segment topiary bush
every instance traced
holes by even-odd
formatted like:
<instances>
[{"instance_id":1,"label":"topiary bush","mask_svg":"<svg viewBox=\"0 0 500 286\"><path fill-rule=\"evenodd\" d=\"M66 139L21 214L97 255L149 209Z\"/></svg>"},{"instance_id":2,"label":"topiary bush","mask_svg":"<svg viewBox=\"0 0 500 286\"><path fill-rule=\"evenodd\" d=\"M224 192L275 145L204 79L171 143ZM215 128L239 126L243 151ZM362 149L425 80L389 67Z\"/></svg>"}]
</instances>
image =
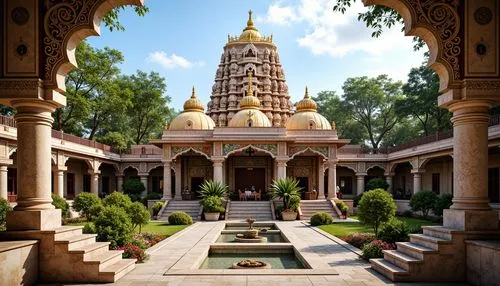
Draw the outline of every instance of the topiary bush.
<instances>
[{"instance_id":1,"label":"topiary bush","mask_svg":"<svg viewBox=\"0 0 500 286\"><path fill-rule=\"evenodd\" d=\"M140 196L146 189L143 183L138 179L127 179L123 184L123 190L125 194L139 195Z\"/></svg>"},{"instance_id":2,"label":"topiary bush","mask_svg":"<svg viewBox=\"0 0 500 286\"><path fill-rule=\"evenodd\" d=\"M127 209L132 203L130 197L120 192L114 192L104 198L102 202L104 206L115 206L120 208Z\"/></svg>"},{"instance_id":3,"label":"topiary bush","mask_svg":"<svg viewBox=\"0 0 500 286\"><path fill-rule=\"evenodd\" d=\"M375 236L373 234L367 233L352 233L347 236L343 237L341 237L341 239L350 244L360 249L366 244L371 242L375 240Z\"/></svg>"},{"instance_id":4,"label":"topiary bush","mask_svg":"<svg viewBox=\"0 0 500 286\"><path fill-rule=\"evenodd\" d=\"M85 216L88 221L92 221L92 214L91 209L96 206L98 205L102 205L102 201L101 200L97 195L90 193L83 192L79 194L78 194L74 200L72 206L74 210L80 213L80 215Z\"/></svg>"},{"instance_id":5,"label":"topiary bush","mask_svg":"<svg viewBox=\"0 0 500 286\"><path fill-rule=\"evenodd\" d=\"M97 238L98 241L109 241L112 248L123 245L130 242L132 235L132 224L130 219L128 215L125 210L119 207L115 206L106 206L97 217L94 222L95 228L96 228Z\"/></svg>"},{"instance_id":6,"label":"topiary bush","mask_svg":"<svg viewBox=\"0 0 500 286\"><path fill-rule=\"evenodd\" d=\"M433 213L437 216L442 216L443 214L443 210L445 209L449 209L453 203L452 201L453 197L453 195L451 194L443 194L439 196L433 208Z\"/></svg>"},{"instance_id":7,"label":"topiary bush","mask_svg":"<svg viewBox=\"0 0 500 286\"><path fill-rule=\"evenodd\" d=\"M7 200L0 198L0 228L3 228L3 226L6 222L7 212L12 210L12 208Z\"/></svg>"},{"instance_id":8,"label":"topiary bush","mask_svg":"<svg viewBox=\"0 0 500 286\"><path fill-rule=\"evenodd\" d=\"M438 199L438 196L432 191L428 190L424 190L417 193L412 196L410 200L409 204L412 210L416 212L420 211L423 217L426 218L428 217L429 211L433 209Z\"/></svg>"},{"instance_id":9,"label":"topiary bush","mask_svg":"<svg viewBox=\"0 0 500 286\"><path fill-rule=\"evenodd\" d=\"M156 202L152 207L153 216L157 216L164 205L164 202Z\"/></svg>"},{"instance_id":10,"label":"topiary bush","mask_svg":"<svg viewBox=\"0 0 500 286\"><path fill-rule=\"evenodd\" d=\"M388 184L385 179L379 178L374 178L370 180L369 180L366 186L366 188L369 192L371 190L380 189L387 190L389 185Z\"/></svg>"},{"instance_id":11,"label":"topiary bush","mask_svg":"<svg viewBox=\"0 0 500 286\"><path fill-rule=\"evenodd\" d=\"M332 216L328 213L324 212L317 212L311 216L310 221L311 225L314 226L325 225L332 224L333 222Z\"/></svg>"},{"instance_id":12,"label":"topiary bush","mask_svg":"<svg viewBox=\"0 0 500 286\"><path fill-rule=\"evenodd\" d=\"M396 218L391 218L390 220L382 225L378 235L378 238L385 241L390 243L394 243L398 241L409 241L409 229L408 225L404 222Z\"/></svg>"},{"instance_id":13,"label":"topiary bush","mask_svg":"<svg viewBox=\"0 0 500 286\"><path fill-rule=\"evenodd\" d=\"M171 213L168 217L168 220L169 224L174 225L189 225L193 223L193 220L191 216L186 213L181 211Z\"/></svg>"},{"instance_id":14,"label":"topiary bush","mask_svg":"<svg viewBox=\"0 0 500 286\"><path fill-rule=\"evenodd\" d=\"M368 260L372 258L383 258L383 250L392 250L396 248L393 245L388 243L381 240L375 240L371 242L366 244L362 247L363 256L362 254L362 257L366 260Z\"/></svg>"},{"instance_id":15,"label":"topiary bush","mask_svg":"<svg viewBox=\"0 0 500 286\"><path fill-rule=\"evenodd\" d=\"M61 209L62 218L65 219L69 217L69 205L66 201L66 200L55 194L52 194L52 205L54 205L56 209Z\"/></svg>"},{"instance_id":16,"label":"topiary bush","mask_svg":"<svg viewBox=\"0 0 500 286\"><path fill-rule=\"evenodd\" d=\"M150 220L151 219L150 214L148 210L142 203L138 202L134 202L128 207L127 212L130 218L132 225L132 230L135 230L136 227L139 227L139 232L140 234L142 230L142 226L146 225Z\"/></svg>"},{"instance_id":17,"label":"topiary bush","mask_svg":"<svg viewBox=\"0 0 500 286\"><path fill-rule=\"evenodd\" d=\"M389 219L395 216L396 209L397 207L389 193L382 189L376 189L364 193L364 194L359 203L358 208L358 216L361 223L369 225L373 227L375 235L377 236L380 225L385 222L389 221Z\"/></svg>"}]
</instances>

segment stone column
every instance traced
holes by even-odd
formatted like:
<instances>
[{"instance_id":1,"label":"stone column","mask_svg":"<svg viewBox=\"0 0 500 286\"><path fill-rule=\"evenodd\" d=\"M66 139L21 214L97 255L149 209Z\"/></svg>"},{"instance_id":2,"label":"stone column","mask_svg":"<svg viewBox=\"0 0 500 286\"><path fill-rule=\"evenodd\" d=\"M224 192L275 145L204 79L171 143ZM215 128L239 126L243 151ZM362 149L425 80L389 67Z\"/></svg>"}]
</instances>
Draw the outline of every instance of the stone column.
<instances>
[{"instance_id":1,"label":"stone column","mask_svg":"<svg viewBox=\"0 0 500 286\"><path fill-rule=\"evenodd\" d=\"M213 159L213 179L215 182L224 183L223 180L223 159Z\"/></svg>"},{"instance_id":2,"label":"stone column","mask_svg":"<svg viewBox=\"0 0 500 286\"><path fill-rule=\"evenodd\" d=\"M141 173L140 175L139 173L141 183L145 186L145 194L149 193L148 192L148 178L149 174L147 173ZM141 195L142 197L142 194Z\"/></svg>"},{"instance_id":3,"label":"stone column","mask_svg":"<svg viewBox=\"0 0 500 286\"><path fill-rule=\"evenodd\" d=\"M325 199L324 180L324 164L322 161L322 159L319 159L318 168L318 199L322 199L323 200Z\"/></svg>"},{"instance_id":4,"label":"stone column","mask_svg":"<svg viewBox=\"0 0 500 286\"><path fill-rule=\"evenodd\" d=\"M172 199L171 186L171 162L169 161L164 161L163 183L163 200L170 200Z\"/></svg>"},{"instance_id":5,"label":"stone column","mask_svg":"<svg viewBox=\"0 0 500 286\"><path fill-rule=\"evenodd\" d=\"M52 168L51 164L52 160L51 155L51 129L53 121L51 113L55 111L56 106L48 102L35 100L18 100L11 102L17 111L15 118L17 125L17 204L13 211L9 212L7 218L7 230L48 230L57 228L61 226L61 211L52 205L51 192L51 176Z\"/></svg>"},{"instance_id":6,"label":"stone column","mask_svg":"<svg viewBox=\"0 0 500 286\"><path fill-rule=\"evenodd\" d=\"M54 193L62 198L64 197L64 175L67 170L67 167L63 166L65 167L58 167L55 169L54 170L54 177L53 175L54 181Z\"/></svg>"},{"instance_id":7,"label":"stone column","mask_svg":"<svg viewBox=\"0 0 500 286\"><path fill-rule=\"evenodd\" d=\"M282 179L286 178L286 171L287 161L289 160L278 160L276 161L277 167L277 179Z\"/></svg>"},{"instance_id":8,"label":"stone column","mask_svg":"<svg viewBox=\"0 0 500 286\"><path fill-rule=\"evenodd\" d=\"M498 229L498 212L492 211L489 205L488 192L488 131L489 117L488 110L491 105L489 101L483 100L463 100L450 104L448 107L453 114L452 120L454 133L453 144L453 150L454 158L453 162L454 184L454 191L453 204L449 210L445 210L443 219L443 223L445 227L464 230L479 230Z\"/></svg>"},{"instance_id":9,"label":"stone column","mask_svg":"<svg viewBox=\"0 0 500 286\"><path fill-rule=\"evenodd\" d=\"M364 173L356 173L357 181L357 194L355 195L359 195L363 193L365 188L365 176L368 174Z\"/></svg>"},{"instance_id":10,"label":"stone column","mask_svg":"<svg viewBox=\"0 0 500 286\"><path fill-rule=\"evenodd\" d=\"M89 171L91 177L90 192L94 194L98 195L99 187L99 176L100 172L98 171Z\"/></svg>"},{"instance_id":11,"label":"stone column","mask_svg":"<svg viewBox=\"0 0 500 286\"><path fill-rule=\"evenodd\" d=\"M336 174L336 161L329 161L328 164L328 199L330 200L336 198L337 198L336 189L337 185Z\"/></svg>"},{"instance_id":12,"label":"stone column","mask_svg":"<svg viewBox=\"0 0 500 286\"><path fill-rule=\"evenodd\" d=\"M8 199L8 167L5 165L1 165L0 168L0 198L2 198L6 200Z\"/></svg>"},{"instance_id":13,"label":"stone column","mask_svg":"<svg viewBox=\"0 0 500 286\"><path fill-rule=\"evenodd\" d=\"M182 179L181 177L182 171L181 167L182 168L180 160L177 160L179 161L174 164L176 164L175 171L175 200L182 200Z\"/></svg>"},{"instance_id":14,"label":"stone column","mask_svg":"<svg viewBox=\"0 0 500 286\"><path fill-rule=\"evenodd\" d=\"M415 194L421 191L421 180L422 174L424 171L420 169L416 169L418 170L411 170L411 172L413 175L413 194Z\"/></svg>"},{"instance_id":15,"label":"stone column","mask_svg":"<svg viewBox=\"0 0 500 286\"><path fill-rule=\"evenodd\" d=\"M123 188L124 176L121 174L117 174L115 175L117 179L117 187L116 191L123 192Z\"/></svg>"},{"instance_id":16,"label":"stone column","mask_svg":"<svg viewBox=\"0 0 500 286\"><path fill-rule=\"evenodd\" d=\"M387 191L390 193L392 193L393 184L392 180L394 175L394 173L387 173L385 174L386 178L386 181L388 185L388 187Z\"/></svg>"}]
</instances>

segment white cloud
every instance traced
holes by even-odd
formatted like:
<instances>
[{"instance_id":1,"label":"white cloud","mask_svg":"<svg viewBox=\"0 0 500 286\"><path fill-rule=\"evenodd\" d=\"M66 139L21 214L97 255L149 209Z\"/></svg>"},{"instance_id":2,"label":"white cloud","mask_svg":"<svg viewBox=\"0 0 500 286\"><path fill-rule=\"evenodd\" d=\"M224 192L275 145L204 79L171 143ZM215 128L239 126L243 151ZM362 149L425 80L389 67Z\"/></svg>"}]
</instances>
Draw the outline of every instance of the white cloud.
<instances>
[{"instance_id":1,"label":"white cloud","mask_svg":"<svg viewBox=\"0 0 500 286\"><path fill-rule=\"evenodd\" d=\"M269 6L266 16L261 18L266 22L277 24L287 24L300 22L305 24L306 28L303 35L298 38L297 42L299 46L309 49L314 55L328 55L336 58L340 58L352 53L359 52L363 52L371 56L379 56L398 49L410 50L413 45L411 37L404 37L400 27L394 27L390 30L386 29L379 38L371 38L372 29L366 27L364 23L357 20L358 14L368 10L362 5L361 1L357 1L343 14L331 11L336 0L302 0L286 6L281 0Z\"/></svg>"},{"instance_id":2,"label":"white cloud","mask_svg":"<svg viewBox=\"0 0 500 286\"><path fill-rule=\"evenodd\" d=\"M188 69L194 66L198 66L200 67L205 65L205 63L201 61L197 62L192 62L181 56L175 54L169 55L163 51L157 51L150 53L146 59L148 62L157 64L161 66L165 69L172 69L179 68Z\"/></svg>"}]
</instances>

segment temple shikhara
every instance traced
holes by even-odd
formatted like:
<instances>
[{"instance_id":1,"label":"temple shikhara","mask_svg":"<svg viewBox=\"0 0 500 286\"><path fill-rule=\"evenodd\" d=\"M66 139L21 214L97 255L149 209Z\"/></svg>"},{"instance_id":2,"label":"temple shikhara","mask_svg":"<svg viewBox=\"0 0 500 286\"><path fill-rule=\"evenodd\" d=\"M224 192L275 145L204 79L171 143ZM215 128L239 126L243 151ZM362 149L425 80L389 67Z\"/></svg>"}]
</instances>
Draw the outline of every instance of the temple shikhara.
<instances>
[{"instance_id":1,"label":"temple shikhara","mask_svg":"<svg viewBox=\"0 0 500 286\"><path fill-rule=\"evenodd\" d=\"M143 5L142 0L10 1L0 3L0 39L0 104L12 107L16 112L14 117L0 116L0 196L15 207L6 214L5 230L0 231L0 280L7 285L46 283L85 283L114 282L121 278L127 283L159 281L203 275L214 277L234 274L236 269L209 268L212 254L230 255L253 248L251 254L278 249L274 255L288 254L295 271L262 269L262 273L286 280L292 275L313 284L310 274L347 284L359 275L360 282L369 285L387 282L365 269L369 266L392 281L467 282L477 285L499 285L498 266L500 262L499 222L500 200L500 116L490 116L490 109L500 103L500 4L495 0L460 0L450 1L362 0L367 5L386 5L397 11L404 21L406 35L419 36L429 46L429 64L440 78L439 106L452 112L452 130L438 133L398 146L372 151L338 136L336 124L323 116L304 82L304 93L291 99L282 62L272 35L264 36L255 25L251 10L240 35L226 37L208 102L202 102L195 86L186 86L186 93L174 95L186 99L182 112L165 125L161 137L143 145L132 145L129 151L116 152L109 146L52 129L52 112L66 104L64 79L75 64L75 48L84 37L95 34L102 17L114 7L125 4ZM137 267L135 259L123 259L121 249L109 249L109 242L96 241L96 233L84 233L80 225L62 225L61 210L52 206L52 193L71 203L80 193L91 193L103 197L123 190L124 183L131 179L140 180L146 189L141 195L152 211L154 203L161 202L157 219L165 222L173 212L184 211L196 222L168 239L151 252L151 262ZM422 226L422 233L414 233L378 258L364 264L346 243L306 223L315 212L326 212L337 222L344 222L348 213L337 205L340 199L353 211L355 198L368 191L367 184L373 178L388 186L380 192L396 205L398 214L411 213L409 203L411 197L426 190L437 195L452 194L453 200L434 226ZM270 189L274 181L293 177L301 188L299 204L293 222L278 222L277 205L285 205L284 199L273 199ZM219 221L204 222L204 213L200 205L200 187L209 180L227 185L228 194L215 198L224 203ZM264 245L239 247L234 241L250 239L239 232L246 220L251 231L256 219L270 236L259 241L272 243L281 242L275 247ZM245 260L243 264L267 266L259 261Z\"/></svg>"}]
</instances>

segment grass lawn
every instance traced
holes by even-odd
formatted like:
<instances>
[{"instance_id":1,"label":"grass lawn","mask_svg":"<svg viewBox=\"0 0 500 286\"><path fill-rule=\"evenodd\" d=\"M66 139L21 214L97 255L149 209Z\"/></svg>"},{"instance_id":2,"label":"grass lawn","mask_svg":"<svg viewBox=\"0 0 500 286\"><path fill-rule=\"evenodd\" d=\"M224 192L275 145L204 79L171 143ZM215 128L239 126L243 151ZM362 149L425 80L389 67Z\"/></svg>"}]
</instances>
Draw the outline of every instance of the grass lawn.
<instances>
[{"instance_id":1,"label":"grass lawn","mask_svg":"<svg viewBox=\"0 0 500 286\"><path fill-rule=\"evenodd\" d=\"M365 225L358 222L348 222L344 223L337 223L326 225L319 226L319 228L337 237L346 236L352 233L373 233L373 228ZM414 229L419 228L426 225L440 225L437 223L431 222L431 221L419 218L407 217L397 217L397 218L406 222L410 229ZM355 216L351 218L358 219Z\"/></svg>"},{"instance_id":2,"label":"grass lawn","mask_svg":"<svg viewBox=\"0 0 500 286\"><path fill-rule=\"evenodd\" d=\"M149 222L148 224L142 227L142 233L151 233L163 235L170 236L182 230L188 226L184 225L170 225L166 222ZM87 222L83 221L85 222L79 222L67 224L67 225L78 226L84 226ZM136 228L135 232L139 232L139 228Z\"/></svg>"}]
</instances>

